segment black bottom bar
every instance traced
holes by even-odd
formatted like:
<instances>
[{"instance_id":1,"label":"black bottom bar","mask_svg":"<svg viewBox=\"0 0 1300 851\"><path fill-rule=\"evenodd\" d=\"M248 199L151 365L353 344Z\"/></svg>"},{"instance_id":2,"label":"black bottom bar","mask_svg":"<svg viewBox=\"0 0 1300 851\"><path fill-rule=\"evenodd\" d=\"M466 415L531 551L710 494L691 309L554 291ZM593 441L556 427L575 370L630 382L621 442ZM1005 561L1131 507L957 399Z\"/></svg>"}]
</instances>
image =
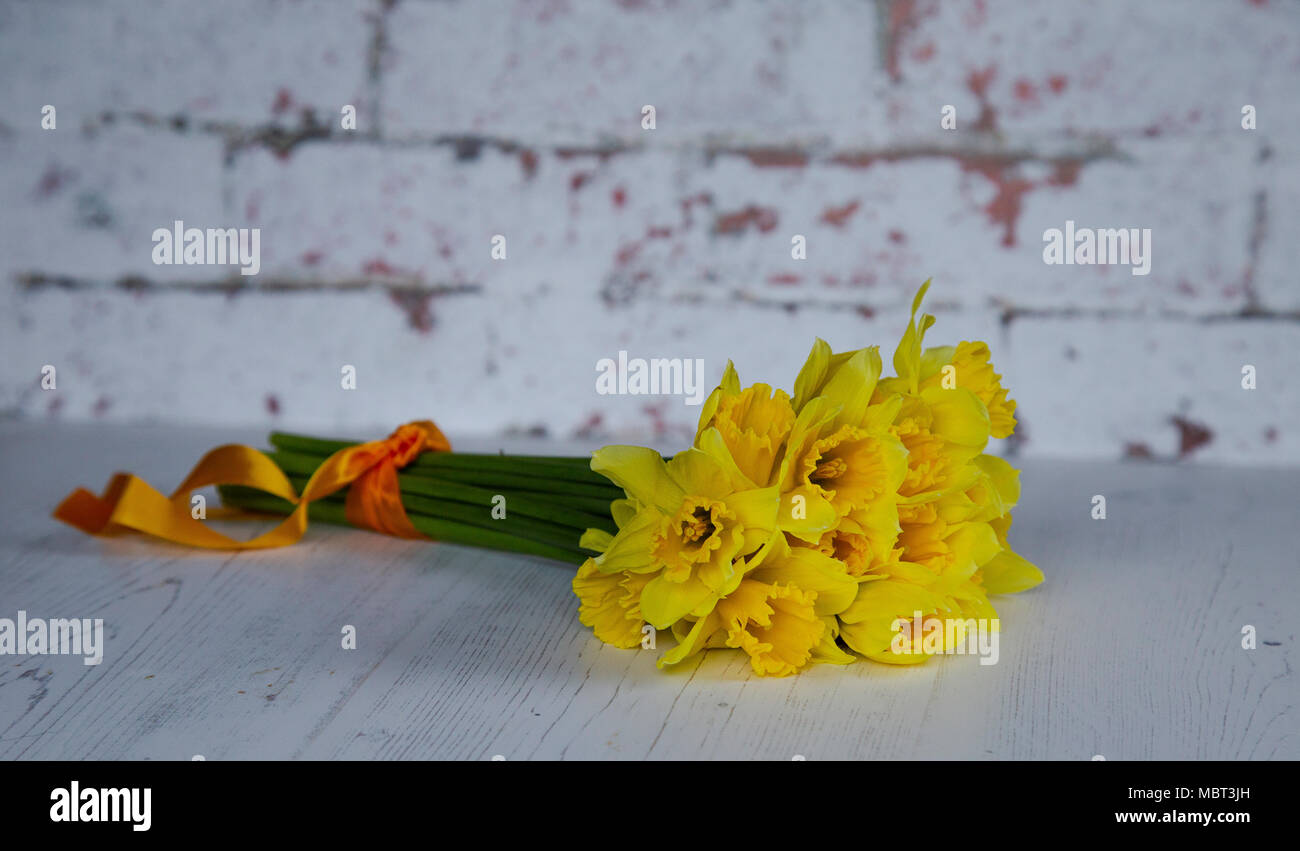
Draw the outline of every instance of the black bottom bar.
<instances>
[{"instance_id":1,"label":"black bottom bar","mask_svg":"<svg viewBox=\"0 0 1300 851\"><path fill-rule=\"evenodd\" d=\"M498 839L513 827L530 833L553 827L558 838L577 843L656 834L646 825L682 818L707 830L753 829L755 818L794 819L807 829L839 807L859 828L841 825L823 838L873 825L863 843L888 826L912 832L971 824L971 840L994 822L1003 841L1021 824L1027 837L1049 824L1067 833L1140 833L1180 838L1194 831L1225 840L1261 825L1292 832L1295 820L1294 804L1287 804L1296 763L1162 762L959 762L857 763L775 762L762 765L514 763L256 763L246 762L2 763L0 773L5 830L80 837L259 838L292 834L306 838L326 830L333 846L342 835L382 835L392 828L426 832L431 842L457 825L477 824L471 833Z\"/></svg>"}]
</instances>

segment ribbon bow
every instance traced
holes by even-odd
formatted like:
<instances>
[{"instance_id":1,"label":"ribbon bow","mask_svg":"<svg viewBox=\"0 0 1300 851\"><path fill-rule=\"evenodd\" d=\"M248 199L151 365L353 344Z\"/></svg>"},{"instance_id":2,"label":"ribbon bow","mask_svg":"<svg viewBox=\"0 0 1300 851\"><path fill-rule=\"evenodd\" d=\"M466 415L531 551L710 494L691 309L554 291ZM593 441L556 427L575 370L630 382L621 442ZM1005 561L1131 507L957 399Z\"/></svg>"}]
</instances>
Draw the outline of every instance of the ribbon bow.
<instances>
[{"instance_id":1,"label":"ribbon bow","mask_svg":"<svg viewBox=\"0 0 1300 851\"><path fill-rule=\"evenodd\" d=\"M328 457L312 475L299 498L283 471L266 455L251 447L234 444L217 447L204 455L169 498L141 479L125 472L114 475L100 497L81 487L74 491L55 509L54 517L90 534L105 534L130 529L191 546L218 549L259 549L285 546L296 542L307 529L307 504L351 485L346 498L346 517L353 525L404 538L426 538L413 527L401 502L397 472L425 451L450 451L450 443L433 422L425 420L402 425L387 438L345 448ZM190 496L195 489L215 484L250 486L295 503L298 507L278 526L245 542L220 534L192 516Z\"/></svg>"}]
</instances>

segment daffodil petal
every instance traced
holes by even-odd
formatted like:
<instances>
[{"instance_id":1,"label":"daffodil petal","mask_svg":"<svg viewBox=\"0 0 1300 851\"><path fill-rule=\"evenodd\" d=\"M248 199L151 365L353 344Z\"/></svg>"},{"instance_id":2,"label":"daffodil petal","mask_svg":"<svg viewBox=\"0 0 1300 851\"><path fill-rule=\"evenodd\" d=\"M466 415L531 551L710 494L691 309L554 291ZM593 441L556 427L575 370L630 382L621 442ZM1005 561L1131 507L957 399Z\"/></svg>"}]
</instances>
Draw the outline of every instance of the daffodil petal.
<instances>
[{"instance_id":1,"label":"daffodil petal","mask_svg":"<svg viewBox=\"0 0 1300 851\"><path fill-rule=\"evenodd\" d=\"M705 649L708 638L721 628L721 620L715 613L710 614L696 621L686 635L679 639L677 645L664 653L657 663L659 668L675 665L697 654Z\"/></svg>"},{"instance_id":2,"label":"daffodil petal","mask_svg":"<svg viewBox=\"0 0 1300 851\"><path fill-rule=\"evenodd\" d=\"M823 340L817 337L812 348L794 383L794 410L798 413L809 400L816 396L825 380L831 356L831 347Z\"/></svg>"},{"instance_id":3,"label":"daffodil petal","mask_svg":"<svg viewBox=\"0 0 1300 851\"><path fill-rule=\"evenodd\" d=\"M804 485L782 495L776 523L780 529L807 543L817 543L824 532L832 528L839 518L838 512L832 503L821 494L817 488L811 485Z\"/></svg>"},{"instance_id":4,"label":"daffodil petal","mask_svg":"<svg viewBox=\"0 0 1300 851\"><path fill-rule=\"evenodd\" d=\"M835 371L820 393L841 409L834 420L835 425L860 426L864 419L881 370L881 360L877 347L870 347L857 351L845 364Z\"/></svg>"},{"instance_id":5,"label":"daffodil petal","mask_svg":"<svg viewBox=\"0 0 1300 851\"><path fill-rule=\"evenodd\" d=\"M644 447L621 445L605 446L594 452L590 464L592 470L605 476L642 504L656 506L668 513L675 511L684 497L681 487L668 475L667 467L661 455L657 451Z\"/></svg>"},{"instance_id":6,"label":"daffodil petal","mask_svg":"<svg viewBox=\"0 0 1300 851\"><path fill-rule=\"evenodd\" d=\"M738 467L720 432L717 428L708 428L698 434L696 444L698 449L711 457L723 470L730 479L730 490L745 490L763 486L767 483L751 481Z\"/></svg>"},{"instance_id":7,"label":"daffodil petal","mask_svg":"<svg viewBox=\"0 0 1300 851\"><path fill-rule=\"evenodd\" d=\"M810 548L795 547L789 548L784 557L769 557L764 564L748 574L751 578L771 584L792 584L806 590L815 591L817 595L814 608L818 616L835 615L847 608L855 600L859 583L849 576L844 564L836 558Z\"/></svg>"},{"instance_id":8,"label":"daffodil petal","mask_svg":"<svg viewBox=\"0 0 1300 851\"><path fill-rule=\"evenodd\" d=\"M926 330L934 324L935 318L928 314L922 315L920 322L916 322L916 314L931 282L927 280L920 288L914 298L911 308L911 317L893 357L895 373L907 390L913 394L917 392L920 376L922 343Z\"/></svg>"},{"instance_id":9,"label":"daffodil petal","mask_svg":"<svg viewBox=\"0 0 1300 851\"><path fill-rule=\"evenodd\" d=\"M928 615L938 609L933 595L924 589L909 582L893 579L880 581L861 584L854 602L838 616L842 625L858 623L870 620L881 621L886 633L893 636L888 624L896 617L911 617L916 610Z\"/></svg>"},{"instance_id":10,"label":"daffodil petal","mask_svg":"<svg viewBox=\"0 0 1300 851\"><path fill-rule=\"evenodd\" d=\"M767 487L738 492L729 495L724 499L728 509L735 514L737 521L744 529L745 537L742 554L751 552L767 540L777 527L777 516L781 503L778 487Z\"/></svg>"},{"instance_id":11,"label":"daffodil petal","mask_svg":"<svg viewBox=\"0 0 1300 851\"><path fill-rule=\"evenodd\" d=\"M601 572L615 572L619 571L648 572L661 567L653 557L651 547L654 534L660 529L664 516L654 508L644 508L614 536L603 553L594 560Z\"/></svg>"},{"instance_id":12,"label":"daffodil petal","mask_svg":"<svg viewBox=\"0 0 1300 851\"><path fill-rule=\"evenodd\" d=\"M678 452L666 463L667 471L672 480L677 484L684 495L702 496L712 499L722 499L733 491L731 480L723 466L709 453L698 449L693 448Z\"/></svg>"},{"instance_id":13,"label":"daffodil petal","mask_svg":"<svg viewBox=\"0 0 1300 851\"><path fill-rule=\"evenodd\" d=\"M938 582L939 578L933 571L922 565L904 561L895 561L880 568L881 572L890 577L906 581L921 587L931 586Z\"/></svg>"},{"instance_id":14,"label":"daffodil petal","mask_svg":"<svg viewBox=\"0 0 1300 851\"><path fill-rule=\"evenodd\" d=\"M635 500L627 499L614 500L611 504L611 514L618 528L621 528L629 523L642 508Z\"/></svg>"},{"instance_id":15,"label":"daffodil petal","mask_svg":"<svg viewBox=\"0 0 1300 851\"><path fill-rule=\"evenodd\" d=\"M938 610L938 600L924 589L903 581L890 579L862 584L857 598L851 608L840 615L840 636L852 650L871 659L899 664L911 664L924 661L924 654L916 653L899 654L890 652L897 632L897 621L910 621L918 611L923 616L935 614Z\"/></svg>"},{"instance_id":16,"label":"daffodil petal","mask_svg":"<svg viewBox=\"0 0 1300 851\"><path fill-rule=\"evenodd\" d=\"M943 366L951 364L957 348L951 345L927 347L921 355L919 376L922 381L939 372Z\"/></svg>"},{"instance_id":17,"label":"daffodil petal","mask_svg":"<svg viewBox=\"0 0 1300 851\"><path fill-rule=\"evenodd\" d=\"M664 629L709 601L716 600L718 594L697 578L692 577L682 582L672 582L661 576L657 576L646 585L641 594L640 607L644 619L657 629Z\"/></svg>"},{"instance_id":18,"label":"daffodil petal","mask_svg":"<svg viewBox=\"0 0 1300 851\"><path fill-rule=\"evenodd\" d=\"M1044 581L1044 575L1038 567L1011 550L1003 550L982 567L983 586L989 594L998 594L1015 593L1034 587Z\"/></svg>"},{"instance_id":19,"label":"daffodil petal","mask_svg":"<svg viewBox=\"0 0 1300 851\"><path fill-rule=\"evenodd\" d=\"M600 553L606 552L614 536L607 531L601 529L589 528L583 532L579 540L579 547L585 549Z\"/></svg>"},{"instance_id":20,"label":"daffodil petal","mask_svg":"<svg viewBox=\"0 0 1300 851\"><path fill-rule=\"evenodd\" d=\"M987 523L967 523L959 526L946 540L952 554L952 562L944 579L960 578L965 579L969 577L981 566L992 560L1001 551L1001 546L992 527Z\"/></svg>"},{"instance_id":21,"label":"daffodil petal","mask_svg":"<svg viewBox=\"0 0 1300 851\"><path fill-rule=\"evenodd\" d=\"M968 446L983 447L988 441L991 430L987 408L975 393L963 388L944 389L940 387L932 387L922 391L921 397L927 404L933 417L932 431L950 442Z\"/></svg>"},{"instance_id":22,"label":"daffodil petal","mask_svg":"<svg viewBox=\"0 0 1300 851\"><path fill-rule=\"evenodd\" d=\"M1016 505L1020 494L1019 471L1004 459L996 456L981 454L974 459L974 463L985 473L996 490L1001 503L998 515L1004 514Z\"/></svg>"},{"instance_id":23,"label":"daffodil petal","mask_svg":"<svg viewBox=\"0 0 1300 851\"><path fill-rule=\"evenodd\" d=\"M869 406L863 418L862 427L869 433L873 435L880 435L887 431L897 418L903 402L902 394L893 393L876 403Z\"/></svg>"},{"instance_id":24,"label":"daffodil petal","mask_svg":"<svg viewBox=\"0 0 1300 851\"><path fill-rule=\"evenodd\" d=\"M812 661L820 663L843 665L854 663L857 659L853 655L842 650L836 642L836 634L831 630L836 623L835 618L830 617L822 619L827 623L827 629L821 640L812 651Z\"/></svg>"},{"instance_id":25,"label":"daffodil petal","mask_svg":"<svg viewBox=\"0 0 1300 851\"><path fill-rule=\"evenodd\" d=\"M597 570L593 560L589 559L579 569L572 582L573 591L580 599L579 618L581 623L592 628L597 638L606 643L623 648L640 645L643 621L636 603L646 578L624 573L604 574Z\"/></svg>"}]
</instances>

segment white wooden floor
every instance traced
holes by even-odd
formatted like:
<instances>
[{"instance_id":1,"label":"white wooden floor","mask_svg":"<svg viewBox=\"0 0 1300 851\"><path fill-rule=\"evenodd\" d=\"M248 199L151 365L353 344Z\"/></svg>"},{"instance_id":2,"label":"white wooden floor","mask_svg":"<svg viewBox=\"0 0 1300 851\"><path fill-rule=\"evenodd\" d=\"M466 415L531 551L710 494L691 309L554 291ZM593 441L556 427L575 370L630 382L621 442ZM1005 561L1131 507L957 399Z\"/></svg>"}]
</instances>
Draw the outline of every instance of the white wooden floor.
<instances>
[{"instance_id":1,"label":"white wooden floor","mask_svg":"<svg viewBox=\"0 0 1300 851\"><path fill-rule=\"evenodd\" d=\"M130 470L169 491L205 449L234 439L262 446L261 434L169 429L4 424L0 431L0 616L104 618L107 650L99 667L68 656L0 656L0 759L475 759L808 758L1300 759L1300 688L1294 670L1300 591L1300 472L1099 463L1027 463L1012 539L1049 577L1037 590L1001 601L1001 660L991 667L958 655L905 670L863 662L847 668L824 666L782 681L755 678L737 652L716 652L674 674L655 670L655 652L605 648L578 624L569 566L318 525L292 549L246 554L199 552L141 538L94 540L50 519L49 510L75 485L99 489L116 469ZM1090 519L1092 495L1108 497L1108 520ZM342 650L340 630L349 623L358 629L358 649ZM1241 629L1256 626L1258 648L1242 650Z\"/></svg>"}]
</instances>

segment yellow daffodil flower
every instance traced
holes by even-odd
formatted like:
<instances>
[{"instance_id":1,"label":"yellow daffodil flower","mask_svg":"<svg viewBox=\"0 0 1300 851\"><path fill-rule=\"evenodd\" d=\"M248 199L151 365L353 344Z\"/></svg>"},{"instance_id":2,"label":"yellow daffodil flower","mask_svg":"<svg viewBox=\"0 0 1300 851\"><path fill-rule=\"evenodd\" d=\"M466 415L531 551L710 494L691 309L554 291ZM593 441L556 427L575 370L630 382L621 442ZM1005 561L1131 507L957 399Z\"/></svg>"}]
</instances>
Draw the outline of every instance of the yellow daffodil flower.
<instances>
[{"instance_id":1,"label":"yellow daffodil flower","mask_svg":"<svg viewBox=\"0 0 1300 851\"><path fill-rule=\"evenodd\" d=\"M871 508L883 500L891 502L907 470L906 447L890 430L898 402L874 406L870 404L881 367L876 347L835 355L826 343L818 339L796 380L794 406L798 413L789 435L777 478L782 492L781 529L808 543L817 544L849 514Z\"/></svg>"},{"instance_id":2,"label":"yellow daffodil flower","mask_svg":"<svg viewBox=\"0 0 1300 851\"><path fill-rule=\"evenodd\" d=\"M892 494L877 499L865 509L855 510L843 518L831 529L824 533L815 545L818 550L841 561L850 575L859 576L878 573L883 566L900 560L903 554L896 542L901 531L897 501Z\"/></svg>"},{"instance_id":3,"label":"yellow daffodil flower","mask_svg":"<svg viewBox=\"0 0 1300 851\"><path fill-rule=\"evenodd\" d=\"M710 428L715 428L739 469L754 486L761 487L772 484L775 463L796 418L788 395L765 384L755 384L743 390L733 364L729 360L720 384L703 404L697 435L706 434Z\"/></svg>"},{"instance_id":4,"label":"yellow daffodil flower","mask_svg":"<svg viewBox=\"0 0 1300 851\"><path fill-rule=\"evenodd\" d=\"M754 672L767 676L787 676L818 660L842 664L853 660L835 645L835 615L851 605L856 596L859 580L848 575L843 563L812 548L790 547L777 535L765 560L742 580L736 590L719 600L713 610L702 618L678 622L673 629L679 643L659 660L660 667L675 665L709 647L739 648L748 655Z\"/></svg>"},{"instance_id":5,"label":"yellow daffodil flower","mask_svg":"<svg viewBox=\"0 0 1300 851\"><path fill-rule=\"evenodd\" d=\"M579 618L581 623L592 628L597 638L606 643L622 648L632 648L641 645L645 621L640 610L640 595L652 575L628 572L602 573L598 570L595 559L588 558L579 569L572 586L580 601Z\"/></svg>"},{"instance_id":6,"label":"yellow daffodil flower","mask_svg":"<svg viewBox=\"0 0 1300 851\"><path fill-rule=\"evenodd\" d=\"M987 343L963 341L956 346L943 346L926 349L921 357L919 388L923 391L935 387L943 388L945 377L958 387L969 390L979 398L988 412L992 437L1001 439L1010 436L1014 432L1016 401L1007 398L1008 391L1001 386L1001 376L994 372ZM950 366L952 371L945 371Z\"/></svg>"},{"instance_id":7,"label":"yellow daffodil flower","mask_svg":"<svg viewBox=\"0 0 1300 851\"><path fill-rule=\"evenodd\" d=\"M780 496L774 487L756 488L742 475L714 435L704 442L711 450L692 448L679 453L667 462L654 450L631 446L609 446L595 452L590 466L624 489L629 498L615 518L620 530L606 540L590 533L583 538L583 545L598 544L602 551L574 587L593 621L614 613L614 606L626 613L632 608L607 582L595 580L594 575L635 574L638 580L620 579L616 585L629 595L635 591L640 617L659 630L668 627L686 615L702 616L711 611L716 601L737 588L744 573L760 564L765 548L776 534L776 516ZM608 634L623 635L617 630L607 630Z\"/></svg>"}]
</instances>

